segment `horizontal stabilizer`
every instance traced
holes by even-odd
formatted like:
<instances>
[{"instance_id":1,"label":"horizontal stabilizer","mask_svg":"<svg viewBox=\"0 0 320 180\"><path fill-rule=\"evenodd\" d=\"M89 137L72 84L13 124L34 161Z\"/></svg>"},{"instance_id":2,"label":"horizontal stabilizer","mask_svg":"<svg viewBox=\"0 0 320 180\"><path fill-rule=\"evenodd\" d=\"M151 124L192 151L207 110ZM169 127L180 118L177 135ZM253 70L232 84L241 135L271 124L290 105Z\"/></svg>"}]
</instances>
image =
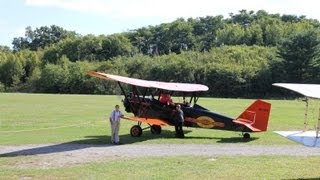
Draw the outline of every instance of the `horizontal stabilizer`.
<instances>
[{"instance_id":1,"label":"horizontal stabilizer","mask_svg":"<svg viewBox=\"0 0 320 180\"><path fill-rule=\"evenodd\" d=\"M254 132L261 132L261 130L256 128L251 125L251 123L248 123L243 121L239 119L237 120L232 121L238 124L241 124L247 127L253 131Z\"/></svg>"}]
</instances>

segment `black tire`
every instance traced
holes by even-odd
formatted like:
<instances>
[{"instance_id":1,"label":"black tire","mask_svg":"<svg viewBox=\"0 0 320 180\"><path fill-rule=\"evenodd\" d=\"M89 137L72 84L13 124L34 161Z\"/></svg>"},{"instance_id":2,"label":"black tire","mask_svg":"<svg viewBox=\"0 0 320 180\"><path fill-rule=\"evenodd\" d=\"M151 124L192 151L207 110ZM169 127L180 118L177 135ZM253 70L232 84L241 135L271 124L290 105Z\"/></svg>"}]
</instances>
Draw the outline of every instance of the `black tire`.
<instances>
[{"instance_id":1,"label":"black tire","mask_svg":"<svg viewBox=\"0 0 320 180\"><path fill-rule=\"evenodd\" d=\"M150 129L152 134L160 134L162 129L161 130L161 126L157 125L151 125Z\"/></svg>"},{"instance_id":2,"label":"black tire","mask_svg":"<svg viewBox=\"0 0 320 180\"><path fill-rule=\"evenodd\" d=\"M250 139L250 134L248 133L244 133L243 136L244 139Z\"/></svg>"},{"instance_id":3,"label":"black tire","mask_svg":"<svg viewBox=\"0 0 320 180\"><path fill-rule=\"evenodd\" d=\"M142 134L142 129L139 125L135 125L131 127L133 128L130 129L130 133L132 137L140 137Z\"/></svg>"}]
</instances>

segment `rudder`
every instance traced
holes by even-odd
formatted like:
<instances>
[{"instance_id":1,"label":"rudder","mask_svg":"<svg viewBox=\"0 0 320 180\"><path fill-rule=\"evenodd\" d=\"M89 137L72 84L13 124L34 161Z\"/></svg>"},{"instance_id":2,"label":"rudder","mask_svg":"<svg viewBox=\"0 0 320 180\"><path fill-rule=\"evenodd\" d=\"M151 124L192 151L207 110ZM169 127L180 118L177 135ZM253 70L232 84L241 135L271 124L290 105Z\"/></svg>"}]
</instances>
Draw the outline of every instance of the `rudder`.
<instances>
[{"instance_id":1,"label":"rudder","mask_svg":"<svg viewBox=\"0 0 320 180\"><path fill-rule=\"evenodd\" d=\"M233 121L236 123L244 125L250 129L255 132L266 131L267 129L270 112L271 106L271 104L267 102L261 100L257 100L252 104L236 119Z\"/></svg>"}]
</instances>

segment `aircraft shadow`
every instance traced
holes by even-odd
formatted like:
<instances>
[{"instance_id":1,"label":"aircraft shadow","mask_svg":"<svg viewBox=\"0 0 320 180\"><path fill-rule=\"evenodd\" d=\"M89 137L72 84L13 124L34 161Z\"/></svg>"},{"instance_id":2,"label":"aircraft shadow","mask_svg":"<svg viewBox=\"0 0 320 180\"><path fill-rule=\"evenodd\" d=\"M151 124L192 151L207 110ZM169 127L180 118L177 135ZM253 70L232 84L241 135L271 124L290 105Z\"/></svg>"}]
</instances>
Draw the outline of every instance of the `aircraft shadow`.
<instances>
[{"instance_id":1,"label":"aircraft shadow","mask_svg":"<svg viewBox=\"0 0 320 180\"><path fill-rule=\"evenodd\" d=\"M7 153L0 154L0 157L10 157L27 156L34 155L47 154L63 152L71 151L88 148L93 147L112 147L116 145L110 144L110 136L106 135L100 136L85 136L84 139L78 140L57 144L37 147L19 150ZM173 139L175 138L174 134L176 133L173 131L163 130L160 135L154 135L149 132L145 132L141 137L131 137L131 134L120 135L120 139L122 144L131 144L145 141L155 139ZM244 139L241 137L222 138L214 137L190 137L186 136L185 139L216 139L218 143L243 143L253 141L259 138ZM185 135L191 132L190 130L185 130Z\"/></svg>"},{"instance_id":2,"label":"aircraft shadow","mask_svg":"<svg viewBox=\"0 0 320 180\"><path fill-rule=\"evenodd\" d=\"M312 178L304 178L290 179L283 179L286 180L319 180L320 178L320 177L316 177Z\"/></svg>"},{"instance_id":3,"label":"aircraft shadow","mask_svg":"<svg viewBox=\"0 0 320 180\"><path fill-rule=\"evenodd\" d=\"M245 139L242 137L185 137L185 139L207 139L218 140L215 142L220 143L245 143L253 141L258 139L260 139L256 137L252 137L249 139Z\"/></svg>"}]
</instances>

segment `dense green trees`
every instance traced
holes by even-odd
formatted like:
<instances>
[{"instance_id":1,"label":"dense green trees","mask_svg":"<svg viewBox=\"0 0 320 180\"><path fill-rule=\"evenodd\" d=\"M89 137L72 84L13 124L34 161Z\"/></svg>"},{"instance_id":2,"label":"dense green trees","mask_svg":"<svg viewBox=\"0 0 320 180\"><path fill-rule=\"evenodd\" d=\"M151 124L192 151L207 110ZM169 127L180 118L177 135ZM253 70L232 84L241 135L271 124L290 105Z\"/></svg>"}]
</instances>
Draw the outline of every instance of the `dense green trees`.
<instances>
[{"instance_id":1,"label":"dense green trees","mask_svg":"<svg viewBox=\"0 0 320 180\"><path fill-rule=\"evenodd\" d=\"M319 22L302 16L270 14L262 10L257 12L242 10L237 14L230 14L229 19L222 16L211 16L185 19L181 18L169 23L145 27L118 34L94 36L96 35L87 35L83 36L54 25L39 27L34 30L30 27L26 28L25 36L14 38L13 43L13 50L5 46L0 46L0 91L48 92L53 93L118 93L115 83L89 77L84 73L90 70L96 70L133 77L153 80L202 83L210 86L209 95L231 97L243 96L241 97L270 96L273 92L271 86L273 82L286 82L319 83L320 79L319 30Z\"/></svg>"},{"instance_id":2,"label":"dense green trees","mask_svg":"<svg viewBox=\"0 0 320 180\"><path fill-rule=\"evenodd\" d=\"M278 54L283 60L282 66L285 73L287 81L292 82L307 82L311 83L312 82L316 83L316 82L320 83L320 80L314 77L318 75L320 65L319 46L320 42L318 32L319 31L310 30L305 32L301 32L292 35L281 44Z\"/></svg>"},{"instance_id":3,"label":"dense green trees","mask_svg":"<svg viewBox=\"0 0 320 180\"><path fill-rule=\"evenodd\" d=\"M75 32L67 31L60 27L55 25L53 25L49 27L43 26L34 30L29 26L26 29L25 33L25 37L14 38L13 43L13 49L17 51L23 49L38 50L39 48L43 48L58 42L68 37L72 37L76 36Z\"/></svg>"}]
</instances>

